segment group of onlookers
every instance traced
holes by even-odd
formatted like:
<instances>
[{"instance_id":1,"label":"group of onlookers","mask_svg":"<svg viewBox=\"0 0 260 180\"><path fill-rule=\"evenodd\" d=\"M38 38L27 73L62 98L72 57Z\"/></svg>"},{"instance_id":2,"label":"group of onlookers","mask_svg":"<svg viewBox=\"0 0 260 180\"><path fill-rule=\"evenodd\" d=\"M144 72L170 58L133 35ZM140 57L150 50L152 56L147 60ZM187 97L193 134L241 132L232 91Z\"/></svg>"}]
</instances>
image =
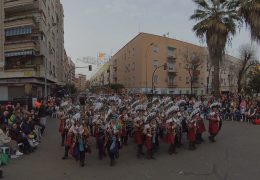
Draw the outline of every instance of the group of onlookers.
<instances>
[{"instance_id":1,"label":"group of onlookers","mask_svg":"<svg viewBox=\"0 0 260 180\"><path fill-rule=\"evenodd\" d=\"M39 99L33 104L33 108L29 109L28 110L28 106L24 106L19 103L14 104L10 102L0 105L0 152L3 157L14 159L23 156L24 154L28 154L32 153L36 149L40 142L45 129L47 116L51 114L54 108L55 103L54 99L50 98L48 99ZM1 164L8 164L4 160L0 159ZM1 171L0 176L1 178Z\"/></svg>"},{"instance_id":2,"label":"group of onlookers","mask_svg":"<svg viewBox=\"0 0 260 180\"><path fill-rule=\"evenodd\" d=\"M222 115L223 119L228 120L234 121L247 122L251 123L260 118L260 103L259 99L250 97L247 98L245 97L238 96L237 98L233 97L227 97L223 98L222 103Z\"/></svg>"}]
</instances>

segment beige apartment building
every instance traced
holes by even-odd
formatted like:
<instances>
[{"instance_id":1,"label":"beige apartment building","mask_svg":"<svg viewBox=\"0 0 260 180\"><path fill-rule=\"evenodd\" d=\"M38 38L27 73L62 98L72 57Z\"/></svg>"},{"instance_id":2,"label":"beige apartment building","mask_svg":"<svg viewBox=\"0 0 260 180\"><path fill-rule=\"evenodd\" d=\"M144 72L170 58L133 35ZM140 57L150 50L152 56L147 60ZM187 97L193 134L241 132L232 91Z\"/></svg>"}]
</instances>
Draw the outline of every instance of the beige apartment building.
<instances>
[{"instance_id":1,"label":"beige apartment building","mask_svg":"<svg viewBox=\"0 0 260 180\"><path fill-rule=\"evenodd\" d=\"M91 86L103 86L109 83L114 84L122 84L130 91L136 93L152 93L152 77L154 72L154 86L156 94L191 94L191 80L193 85L192 92L194 94L201 95L212 89L212 80L213 68L209 69L209 58L207 48L199 46L193 44L162 36L144 33L140 33L133 39L129 42L114 55L111 58L107 66L109 65L109 72L105 66L100 69L91 79ZM221 85L222 91L232 91L236 89L236 73L223 64L221 71ZM227 55L226 60L231 67L237 67L238 59ZM190 70L193 64L197 66L192 72ZM167 68L162 67L166 63L167 64ZM158 66L162 66L155 71L154 71ZM109 77L109 81L106 81L107 77Z\"/></svg>"},{"instance_id":2,"label":"beige apartment building","mask_svg":"<svg viewBox=\"0 0 260 180\"><path fill-rule=\"evenodd\" d=\"M147 93L152 93L152 78L154 70L159 66L167 64L167 70L163 67L159 68L154 74L154 81L155 93L160 94L189 94L191 90L190 85L190 77L187 68L186 56L187 54L200 57L204 62L205 56L205 48L196 45L162 36L160 36L144 33L140 33L115 54L111 59L110 78L111 83L116 83L123 84L128 89L133 92L140 93L140 92ZM196 80L193 84L193 92L200 94L204 94L204 90L203 86L204 84L205 70L200 66L196 71Z\"/></svg>"},{"instance_id":3,"label":"beige apartment building","mask_svg":"<svg viewBox=\"0 0 260 180\"><path fill-rule=\"evenodd\" d=\"M106 86L110 84L110 62L112 61L109 61L107 62L92 76L90 80L91 87L102 87Z\"/></svg>"},{"instance_id":4,"label":"beige apartment building","mask_svg":"<svg viewBox=\"0 0 260 180\"><path fill-rule=\"evenodd\" d=\"M63 21L64 17L62 5L59 0L1 0L0 7L0 30L1 34L0 39L0 93L1 95L0 100L10 100L17 97L40 96L44 95L45 77L47 78L48 95L51 89L55 84L62 85L65 83L64 79L65 73L63 64L64 58L64 26Z\"/></svg>"},{"instance_id":5,"label":"beige apartment building","mask_svg":"<svg viewBox=\"0 0 260 180\"><path fill-rule=\"evenodd\" d=\"M76 89L80 92L84 92L87 88L88 83L87 85L86 75L80 74L76 74L75 79L75 85Z\"/></svg>"}]
</instances>

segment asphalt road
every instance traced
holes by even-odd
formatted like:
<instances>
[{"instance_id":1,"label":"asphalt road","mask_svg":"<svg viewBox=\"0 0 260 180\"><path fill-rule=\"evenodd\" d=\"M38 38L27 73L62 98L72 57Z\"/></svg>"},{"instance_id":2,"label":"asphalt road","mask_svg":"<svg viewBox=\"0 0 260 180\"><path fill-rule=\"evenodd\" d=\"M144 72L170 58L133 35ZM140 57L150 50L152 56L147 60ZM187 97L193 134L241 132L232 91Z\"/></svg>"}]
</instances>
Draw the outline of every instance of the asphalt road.
<instances>
[{"instance_id":1,"label":"asphalt road","mask_svg":"<svg viewBox=\"0 0 260 180\"><path fill-rule=\"evenodd\" d=\"M167 146L163 145L160 150L159 154L156 156L156 160L136 159L135 147L132 142L120 152L120 157L115 167L110 167L108 158L102 160L98 160L96 151L93 144L93 151L91 155L87 155L86 166L82 168L71 158L65 161L60 158L63 156L63 149L60 145L60 137L58 133L58 120L52 119L47 122L47 129L43 141L36 152L32 154L24 156L16 160L11 160L10 164L4 168L4 179L9 180L95 180L167 180L171 179L186 180L260 180L260 127L245 123L233 122L224 122L223 129L217 137L217 143L212 143L206 142L200 145L196 151L191 151L187 150L187 143L180 149L178 149L178 154L170 156L167 153ZM207 139L207 133L203 137Z\"/></svg>"}]
</instances>

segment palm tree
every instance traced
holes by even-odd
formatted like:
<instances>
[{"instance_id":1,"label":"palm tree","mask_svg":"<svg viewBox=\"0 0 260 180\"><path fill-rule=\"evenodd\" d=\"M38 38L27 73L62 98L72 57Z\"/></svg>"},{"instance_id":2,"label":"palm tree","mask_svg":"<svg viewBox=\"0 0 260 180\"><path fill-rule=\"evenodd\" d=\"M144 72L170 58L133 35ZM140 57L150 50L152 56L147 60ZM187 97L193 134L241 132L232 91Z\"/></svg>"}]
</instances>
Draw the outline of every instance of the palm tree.
<instances>
[{"instance_id":1,"label":"palm tree","mask_svg":"<svg viewBox=\"0 0 260 180\"><path fill-rule=\"evenodd\" d=\"M238 11L239 15L243 18L247 26L250 28L252 40L254 40L260 43L260 0L234 0L235 4L238 5L239 10Z\"/></svg>"},{"instance_id":2,"label":"palm tree","mask_svg":"<svg viewBox=\"0 0 260 180\"><path fill-rule=\"evenodd\" d=\"M237 22L239 22L240 18L237 13L237 8L229 5L229 0L193 0L198 6L194 13L190 18L199 22L193 27L193 31L195 32L198 37L206 41L208 48L210 58L214 68L213 79L213 89L216 96L220 96L220 88L219 79L220 63L223 59L224 54L226 45L236 33L237 26Z\"/></svg>"}]
</instances>

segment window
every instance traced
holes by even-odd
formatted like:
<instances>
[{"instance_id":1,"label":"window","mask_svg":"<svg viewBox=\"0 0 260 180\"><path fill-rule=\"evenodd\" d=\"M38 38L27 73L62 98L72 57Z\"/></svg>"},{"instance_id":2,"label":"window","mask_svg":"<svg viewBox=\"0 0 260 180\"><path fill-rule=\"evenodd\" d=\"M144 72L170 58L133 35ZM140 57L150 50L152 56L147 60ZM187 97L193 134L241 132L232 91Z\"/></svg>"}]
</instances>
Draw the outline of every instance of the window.
<instances>
[{"instance_id":1,"label":"window","mask_svg":"<svg viewBox=\"0 0 260 180\"><path fill-rule=\"evenodd\" d=\"M179 94L182 94L182 90L181 91L180 89Z\"/></svg>"},{"instance_id":2,"label":"window","mask_svg":"<svg viewBox=\"0 0 260 180\"><path fill-rule=\"evenodd\" d=\"M175 64L173 60L169 60L168 63L168 69L171 70L175 70Z\"/></svg>"},{"instance_id":3,"label":"window","mask_svg":"<svg viewBox=\"0 0 260 180\"><path fill-rule=\"evenodd\" d=\"M203 89L202 91L201 89L201 95L205 94L204 93Z\"/></svg>"},{"instance_id":4,"label":"window","mask_svg":"<svg viewBox=\"0 0 260 180\"><path fill-rule=\"evenodd\" d=\"M179 76L179 81L182 81L182 76Z\"/></svg>"},{"instance_id":5,"label":"window","mask_svg":"<svg viewBox=\"0 0 260 180\"><path fill-rule=\"evenodd\" d=\"M186 90L186 94L189 94L189 90Z\"/></svg>"},{"instance_id":6,"label":"window","mask_svg":"<svg viewBox=\"0 0 260 180\"><path fill-rule=\"evenodd\" d=\"M159 61L157 60L153 60L153 68L156 69L159 65Z\"/></svg>"},{"instance_id":7,"label":"window","mask_svg":"<svg viewBox=\"0 0 260 180\"><path fill-rule=\"evenodd\" d=\"M190 78L188 77L186 77L186 84L189 84Z\"/></svg>"},{"instance_id":8,"label":"window","mask_svg":"<svg viewBox=\"0 0 260 180\"><path fill-rule=\"evenodd\" d=\"M174 56L174 51L177 49L173 47L169 47L168 46L167 51L168 56L172 56L170 57Z\"/></svg>"},{"instance_id":9,"label":"window","mask_svg":"<svg viewBox=\"0 0 260 180\"><path fill-rule=\"evenodd\" d=\"M25 56L33 55L36 53L32 50L26 50L22 51L17 51L7 52L5 53L5 57L10 57Z\"/></svg>"},{"instance_id":10,"label":"window","mask_svg":"<svg viewBox=\"0 0 260 180\"><path fill-rule=\"evenodd\" d=\"M154 78L154 83L157 83L155 84L159 83L159 79L158 75L155 75Z\"/></svg>"},{"instance_id":11,"label":"window","mask_svg":"<svg viewBox=\"0 0 260 180\"><path fill-rule=\"evenodd\" d=\"M13 28L5 30L5 36L7 37L21 35L27 34L31 34L32 32L32 27L28 26L25 27Z\"/></svg>"},{"instance_id":12,"label":"window","mask_svg":"<svg viewBox=\"0 0 260 180\"><path fill-rule=\"evenodd\" d=\"M172 76L172 75L168 77L168 83L171 85L175 85L176 80L175 82L175 76Z\"/></svg>"},{"instance_id":13,"label":"window","mask_svg":"<svg viewBox=\"0 0 260 180\"><path fill-rule=\"evenodd\" d=\"M153 48L153 52L155 53L159 53L159 45L154 45Z\"/></svg>"}]
</instances>

